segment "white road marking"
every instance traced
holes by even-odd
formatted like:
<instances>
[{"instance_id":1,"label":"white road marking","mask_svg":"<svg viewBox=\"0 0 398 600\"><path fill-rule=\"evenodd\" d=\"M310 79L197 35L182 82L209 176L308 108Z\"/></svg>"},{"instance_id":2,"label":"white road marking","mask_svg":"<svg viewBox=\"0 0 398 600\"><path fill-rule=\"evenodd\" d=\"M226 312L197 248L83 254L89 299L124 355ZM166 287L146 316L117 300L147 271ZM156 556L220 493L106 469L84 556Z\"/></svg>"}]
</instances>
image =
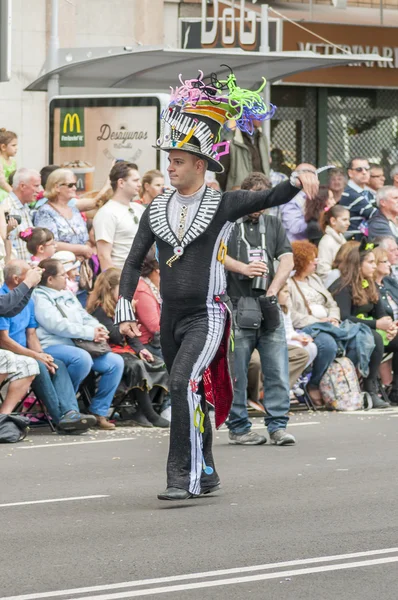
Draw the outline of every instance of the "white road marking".
<instances>
[{"instance_id":1,"label":"white road marking","mask_svg":"<svg viewBox=\"0 0 398 600\"><path fill-rule=\"evenodd\" d=\"M61 498L40 500L19 502L11 503L0 504L0 508L30 505L51 503L64 502L83 500L104 498L108 498L110 495L91 495L89 496L75 497Z\"/></svg>"},{"instance_id":2,"label":"white road marking","mask_svg":"<svg viewBox=\"0 0 398 600\"><path fill-rule=\"evenodd\" d=\"M39 448L55 448L64 446L68 446L81 445L102 443L117 442L122 442L135 440L138 438L132 437L127 437L125 438L116 438L97 440L91 440L75 442L67 442L55 443L32 445L18 446L17 449L20 450L27 450Z\"/></svg>"},{"instance_id":3,"label":"white road marking","mask_svg":"<svg viewBox=\"0 0 398 600\"><path fill-rule=\"evenodd\" d=\"M383 564L398 562L398 555L397 557L383 558L371 560L355 562L292 570L290 571L279 571L275 573L260 574L251 576L241 577L178 585L117 593L93 596L86 596L84 600L119 600L123 598L133 598L166 593L183 591L240 584L275 579L326 572L335 571L373 566Z\"/></svg>"},{"instance_id":4,"label":"white road marking","mask_svg":"<svg viewBox=\"0 0 398 600\"><path fill-rule=\"evenodd\" d=\"M72 442L51 443L45 444L26 444L22 446L19 446L15 449L22 450L27 450L43 448L56 448L60 447L69 446L104 443L132 441L138 439L135 437L125 437L123 438L117 438ZM292 427L303 426L320 425L320 422L312 421L310 422L305 422L293 423L289 424L289 428ZM252 426L252 429L263 429L265 425L259 424ZM226 428L224 428L217 431L217 433L221 433L230 431Z\"/></svg>"},{"instance_id":5,"label":"white road marking","mask_svg":"<svg viewBox=\"0 0 398 600\"><path fill-rule=\"evenodd\" d=\"M387 554L398 553L398 547L396 548L391 548L345 554L326 556L297 560L234 568L164 577L101 585L86 587L61 590L50 592L35 593L8 597L2 597L0 600L40 600L46 598L52 598L104 591L108 591L126 588L130 588L197 579L201 579L253 572L274 569L327 562L342 561L352 559L383 555ZM274 577L286 576L286 571L280 571ZM348 564L352 564L365 565L364 561L357 563L342 563L343 565ZM391 562L398 561L398 557L392 557ZM205 586L201 582L198 586ZM389 560L384 558L379 560ZM341 565L336 565L339 569ZM168 586L167 590L172 590Z\"/></svg>"}]
</instances>

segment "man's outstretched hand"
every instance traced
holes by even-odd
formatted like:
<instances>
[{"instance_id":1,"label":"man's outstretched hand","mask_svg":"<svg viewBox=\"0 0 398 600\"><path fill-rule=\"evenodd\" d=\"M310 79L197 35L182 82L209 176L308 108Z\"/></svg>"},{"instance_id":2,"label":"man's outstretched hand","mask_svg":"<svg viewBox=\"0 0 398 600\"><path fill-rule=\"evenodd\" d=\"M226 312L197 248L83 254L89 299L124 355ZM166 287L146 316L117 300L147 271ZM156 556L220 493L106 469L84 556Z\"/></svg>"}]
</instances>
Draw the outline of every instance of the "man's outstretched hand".
<instances>
[{"instance_id":1,"label":"man's outstretched hand","mask_svg":"<svg viewBox=\"0 0 398 600\"><path fill-rule=\"evenodd\" d=\"M141 333L139 328L140 326L136 323L138 322L131 321L132 322L128 321L121 323L119 326L119 332L123 335L131 338L136 337L140 337Z\"/></svg>"},{"instance_id":2,"label":"man's outstretched hand","mask_svg":"<svg viewBox=\"0 0 398 600\"><path fill-rule=\"evenodd\" d=\"M295 170L302 185L302 190L310 200L314 198L317 194L319 189L319 183L318 176L316 172L316 168L312 165L307 163L301 163Z\"/></svg>"}]
</instances>

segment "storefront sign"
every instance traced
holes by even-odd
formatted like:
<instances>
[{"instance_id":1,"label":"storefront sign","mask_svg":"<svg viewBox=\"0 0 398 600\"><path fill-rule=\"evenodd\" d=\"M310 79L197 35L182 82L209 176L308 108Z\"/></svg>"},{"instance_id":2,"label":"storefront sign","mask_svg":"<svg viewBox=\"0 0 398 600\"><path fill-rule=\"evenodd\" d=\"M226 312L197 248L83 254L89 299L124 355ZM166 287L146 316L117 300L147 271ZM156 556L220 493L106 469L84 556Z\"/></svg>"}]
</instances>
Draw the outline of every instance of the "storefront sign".
<instances>
[{"instance_id":1,"label":"storefront sign","mask_svg":"<svg viewBox=\"0 0 398 600\"><path fill-rule=\"evenodd\" d=\"M158 118L156 106L81 106L77 108L54 108L53 124L53 159L53 163L73 169L77 177L79 192L99 189L104 185L107 175L114 160L121 159L138 164L142 173L157 166L156 150L152 147L157 137L157 124Z\"/></svg>"},{"instance_id":2,"label":"storefront sign","mask_svg":"<svg viewBox=\"0 0 398 600\"><path fill-rule=\"evenodd\" d=\"M234 47L239 46L244 49L248 49L258 45L258 33L256 23L256 17L260 15L254 11L246 8L244 0L238 2L213 0L213 4L210 11L206 0L202 0L202 13L201 42L203 47L213 47L219 41L222 47Z\"/></svg>"},{"instance_id":3,"label":"storefront sign","mask_svg":"<svg viewBox=\"0 0 398 600\"><path fill-rule=\"evenodd\" d=\"M389 87L398 88L398 45L396 28L315 23L306 23L306 27L315 33L332 42L331 44L322 41L292 24L285 22L283 26L283 50L313 51L325 55L341 54L345 51L355 54L372 53L393 59L389 64L378 61L372 62L357 63L345 66L306 72L287 78L286 82L327 85L334 85L362 87Z\"/></svg>"}]
</instances>

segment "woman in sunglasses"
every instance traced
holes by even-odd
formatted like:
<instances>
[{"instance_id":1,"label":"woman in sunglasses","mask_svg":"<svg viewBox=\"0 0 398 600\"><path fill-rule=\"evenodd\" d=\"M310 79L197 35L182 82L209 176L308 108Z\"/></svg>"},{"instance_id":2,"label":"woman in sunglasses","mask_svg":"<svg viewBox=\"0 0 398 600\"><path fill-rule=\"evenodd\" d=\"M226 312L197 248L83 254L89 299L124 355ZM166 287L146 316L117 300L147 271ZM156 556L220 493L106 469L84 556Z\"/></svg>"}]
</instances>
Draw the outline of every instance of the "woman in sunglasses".
<instances>
[{"instance_id":1,"label":"woman in sunglasses","mask_svg":"<svg viewBox=\"0 0 398 600\"><path fill-rule=\"evenodd\" d=\"M34 219L35 227L44 227L48 229L53 233L57 246L57 250L66 250L72 252L79 258L90 258L92 254L92 249L88 244L89 237L86 223L83 218L79 210L75 207L70 205L70 201L76 197L76 177L72 170L60 168L52 172L47 179L45 191L45 195L48 200L37 212Z\"/></svg>"}]
</instances>

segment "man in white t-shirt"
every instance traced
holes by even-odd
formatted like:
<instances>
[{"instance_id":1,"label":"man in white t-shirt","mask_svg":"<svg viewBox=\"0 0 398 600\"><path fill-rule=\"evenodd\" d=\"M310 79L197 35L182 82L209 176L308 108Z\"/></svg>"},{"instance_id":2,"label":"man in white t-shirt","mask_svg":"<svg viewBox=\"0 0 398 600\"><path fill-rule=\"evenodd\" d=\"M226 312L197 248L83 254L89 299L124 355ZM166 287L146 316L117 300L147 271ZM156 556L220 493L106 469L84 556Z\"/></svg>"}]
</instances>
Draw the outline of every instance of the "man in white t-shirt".
<instances>
[{"instance_id":1,"label":"man in white t-shirt","mask_svg":"<svg viewBox=\"0 0 398 600\"><path fill-rule=\"evenodd\" d=\"M112 267L123 268L125 262L138 229L139 221L146 207L132 201L138 194L140 186L140 177L137 165L123 161L119 161L112 168L109 176L114 195L98 212L94 218L93 224L97 246L98 254L102 271Z\"/></svg>"}]
</instances>

